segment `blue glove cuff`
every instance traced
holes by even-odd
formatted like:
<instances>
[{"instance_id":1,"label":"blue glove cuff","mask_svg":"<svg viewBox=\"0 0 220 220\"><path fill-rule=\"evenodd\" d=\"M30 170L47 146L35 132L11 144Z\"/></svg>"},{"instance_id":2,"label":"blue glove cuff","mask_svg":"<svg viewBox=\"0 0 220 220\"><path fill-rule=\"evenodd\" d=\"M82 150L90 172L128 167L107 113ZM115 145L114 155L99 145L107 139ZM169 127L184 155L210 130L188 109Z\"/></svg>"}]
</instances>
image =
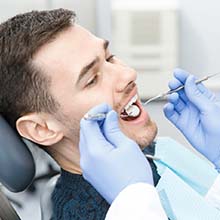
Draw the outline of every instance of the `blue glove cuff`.
<instances>
[{"instance_id":1,"label":"blue glove cuff","mask_svg":"<svg viewBox=\"0 0 220 220\"><path fill-rule=\"evenodd\" d=\"M215 164L215 169L216 169L219 174L220 172L220 165L216 166Z\"/></svg>"},{"instance_id":2,"label":"blue glove cuff","mask_svg":"<svg viewBox=\"0 0 220 220\"><path fill-rule=\"evenodd\" d=\"M220 158L212 163L215 165L215 168L219 174L220 172Z\"/></svg>"},{"instance_id":3,"label":"blue glove cuff","mask_svg":"<svg viewBox=\"0 0 220 220\"><path fill-rule=\"evenodd\" d=\"M215 168L219 174L220 172L220 151L216 159L211 162L215 165Z\"/></svg>"}]
</instances>

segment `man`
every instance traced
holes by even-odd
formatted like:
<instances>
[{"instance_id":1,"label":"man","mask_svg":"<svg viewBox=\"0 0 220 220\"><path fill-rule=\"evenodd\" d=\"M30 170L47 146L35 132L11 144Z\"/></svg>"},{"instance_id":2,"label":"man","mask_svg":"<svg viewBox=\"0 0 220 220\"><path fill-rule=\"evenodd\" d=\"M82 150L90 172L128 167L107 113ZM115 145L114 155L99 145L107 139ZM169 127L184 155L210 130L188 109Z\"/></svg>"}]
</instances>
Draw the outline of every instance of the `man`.
<instances>
[{"instance_id":1,"label":"man","mask_svg":"<svg viewBox=\"0 0 220 220\"><path fill-rule=\"evenodd\" d=\"M53 197L54 206L53 213L53 219L104 219L109 205L81 175L79 145L80 120L91 107L104 102L109 104L118 114L120 127L127 136L137 142L142 148L151 144L156 135L157 129L155 124L144 110L137 95L137 87L135 83L138 74L111 54L108 48L108 41L96 37L80 26L74 23L75 14L68 10L59 9L57 10L25 13L12 18L0 25L0 99L1 113L18 132L21 136L30 140L37 144L51 155L61 167L61 177L58 181ZM126 117L131 105L135 105L139 112L136 118ZM155 171L154 177L158 179L158 175ZM156 169L153 163L151 168Z\"/></svg>"}]
</instances>

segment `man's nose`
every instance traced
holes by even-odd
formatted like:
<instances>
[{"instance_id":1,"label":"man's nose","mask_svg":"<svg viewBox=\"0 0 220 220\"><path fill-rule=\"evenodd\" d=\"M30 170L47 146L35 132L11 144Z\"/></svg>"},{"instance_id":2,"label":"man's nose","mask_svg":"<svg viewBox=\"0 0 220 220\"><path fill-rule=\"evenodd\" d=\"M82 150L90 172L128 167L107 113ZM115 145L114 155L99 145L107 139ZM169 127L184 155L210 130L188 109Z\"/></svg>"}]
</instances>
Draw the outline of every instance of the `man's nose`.
<instances>
[{"instance_id":1,"label":"man's nose","mask_svg":"<svg viewBox=\"0 0 220 220\"><path fill-rule=\"evenodd\" d=\"M123 67L123 69L122 67L120 71L119 70L116 76L116 80L115 84L116 92L123 92L129 83L134 82L137 78L137 74L135 70L129 67Z\"/></svg>"}]
</instances>

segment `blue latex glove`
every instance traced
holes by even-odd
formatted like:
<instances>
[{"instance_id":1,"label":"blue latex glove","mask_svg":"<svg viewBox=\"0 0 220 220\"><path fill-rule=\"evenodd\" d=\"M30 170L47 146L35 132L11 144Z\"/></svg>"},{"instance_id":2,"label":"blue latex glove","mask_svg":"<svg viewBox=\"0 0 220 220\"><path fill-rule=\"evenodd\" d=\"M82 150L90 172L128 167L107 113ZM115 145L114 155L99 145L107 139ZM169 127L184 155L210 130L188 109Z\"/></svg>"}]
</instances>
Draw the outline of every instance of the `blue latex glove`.
<instances>
[{"instance_id":1,"label":"blue latex glove","mask_svg":"<svg viewBox=\"0 0 220 220\"><path fill-rule=\"evenodd\" d=\"M93 121L82 119L80 125L81 130L80 131L80 163L84 178L93 185L96 189L106 200L110 204L125 187L131 184L141 182L153 184L152 170L147 160L137 144L122 133L119 128L118 123L118 117L116 112L112 110L108 105L102 104L89 111L89 114L100 113L107 113L106 119L97 121Z\"/></svg>"},{"instance_id":2,"label":"blue latex glove","mask_svg":"<svg viewBox=\"0 0 220 220\"><path fill-rule=\"evenodd\" d=\"M180 91L169 96L169 102L165 105L164 110L165 115L184 135L193 146L208 159L213 163L218 171L220 170L220 122L219 118L220 112L220 101L216 98L215 94L210 91L201 83L196 85L195 82L195 77L180 69L176 69L174 72L174 78L169 84L170 89L174 89L181 85L185 84L185 88Z\"/></svg>"}]
</instances>

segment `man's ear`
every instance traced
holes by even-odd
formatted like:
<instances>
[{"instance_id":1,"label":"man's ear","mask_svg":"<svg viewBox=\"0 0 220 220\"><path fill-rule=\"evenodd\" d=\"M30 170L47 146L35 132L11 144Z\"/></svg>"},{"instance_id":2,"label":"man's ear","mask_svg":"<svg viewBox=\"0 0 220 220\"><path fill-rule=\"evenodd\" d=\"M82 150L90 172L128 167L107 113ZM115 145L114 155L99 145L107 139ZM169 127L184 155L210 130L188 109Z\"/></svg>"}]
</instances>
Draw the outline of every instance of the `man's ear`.
<instances>
[{"instance_id":1,"label":"man's ear","mask_svg":"<svg viewBox=\"0 0 220 220\"><path fill-rule=\"evenodd\" d=\"M59 142L63 137L64 136L61 127L60 123L57 120L46 117L44 117L39 113L30 113L30 114L20 117L16 122L16 127L18 132L21 136L34 142L35 143L42 145L49 146Z\"/></svg>"}]
</instances>

